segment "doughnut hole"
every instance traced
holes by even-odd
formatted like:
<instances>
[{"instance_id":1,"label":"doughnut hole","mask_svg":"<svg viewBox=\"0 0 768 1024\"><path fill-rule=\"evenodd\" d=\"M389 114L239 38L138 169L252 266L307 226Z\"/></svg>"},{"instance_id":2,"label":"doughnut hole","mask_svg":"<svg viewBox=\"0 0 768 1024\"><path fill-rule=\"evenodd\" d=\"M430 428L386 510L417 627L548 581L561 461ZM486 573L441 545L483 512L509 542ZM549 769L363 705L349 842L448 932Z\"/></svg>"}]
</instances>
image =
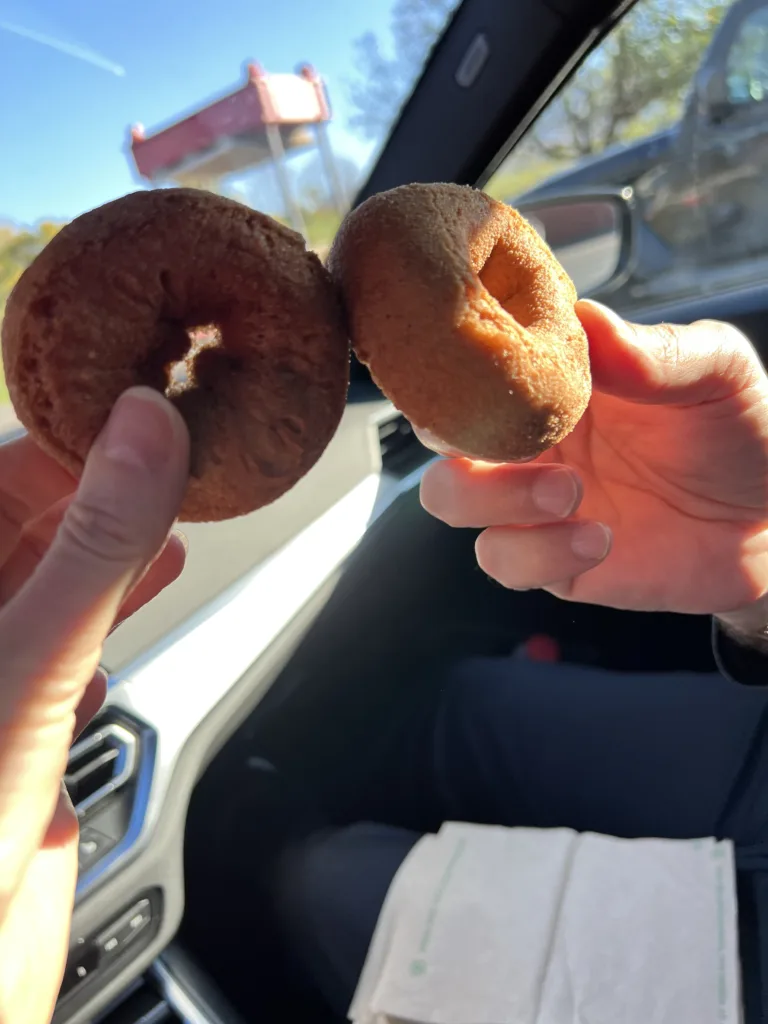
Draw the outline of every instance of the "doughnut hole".
<instances>
[{"instance_id":1,"label":"doughnut hole","mask_svg":"<svg viewBox=\"0 0 768 1024\"><path fill-rule=\"evenodd\" d=\"M480 281L489 293L510 316L524 329L530 328L540 316L537 300L539 296L538 275L533 267L522 262L515 251L515 246L503 236L496 243L485 263L480 270L478 276Z\"/></svg>"},{"instance_id":2,"label":"doughnut hole","mask_svg":"<svg viewBox=\"0 0 768 1024\"><path fill-rule=\"evenodd\" d=\"M169 325L169 342L167 350L157 356L163 361L164 393L177 407L187 423L192 443L191 475L199 478L202 472L200 454L206 446L207 422L211 417L204 415L213 405L226 412L228 406L234 407L232 378L242 367L242 360L232 354L226 346L225 331L220 318L210 315L210 311L194 311L187 322L177 321ZM212 459L218 458L214 449ZM171 337L179 343L173 344Z\"/></svg>"},{"instance_id":3,"label":"doughnut hole","mask_svg":"<svg viewBox=\"0 0 768 1024\"><path fill-rule=\"evenodd\" d=\"M136 369L137 380L141 383L164 393L168 394L170 381L170 367L182 364L190 347L190 339L182 324L174 320L160 320L153 331L154 336L148 345L146 358Z\"/></svg>"},{"instance_id":4,"label":"doughnut hole","mask_svg":"<svg viewBox=\"0 0 768 1024\"><path fill-rule=\"evenodd\" d=\"M187 339L187 346L181 357L166 364L165 371L167 380L165 390L166 397L171 398L190 388L197 386L195 368L198 357L204 350L220 348L223 344L221 327L216 323L212 322L184 328Z\"/></svg>"}]
</instances>

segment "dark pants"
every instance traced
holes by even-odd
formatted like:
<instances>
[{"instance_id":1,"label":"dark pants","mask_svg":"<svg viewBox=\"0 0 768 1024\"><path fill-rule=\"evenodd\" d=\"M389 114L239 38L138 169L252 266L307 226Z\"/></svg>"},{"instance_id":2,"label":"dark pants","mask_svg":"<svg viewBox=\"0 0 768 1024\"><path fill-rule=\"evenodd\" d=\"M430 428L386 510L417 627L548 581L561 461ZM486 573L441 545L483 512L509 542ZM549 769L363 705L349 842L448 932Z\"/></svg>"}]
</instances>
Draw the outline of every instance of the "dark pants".
<instances>
[{"instance_id":1,"label":"dark pants","mask_svg":"<svg viewBox=\"0 0 768 1024\"><path fill-rule=\"evenodd\" d=\"M409 722L379 777L371 799L376 821L317 835L285 856L279 890L281 912L295 955L341 1019L346 1015L384 897L399 865L422 833L436 829L443 820L541 827L562 826L626 837L652 836L687 838L711 835L732 838L737 845L741 946L748 1023L768 1021L768 939L768 694L740 687L714 675L620 675L562 665L483 659L461 663L446 680L438 706L420 721Z\"/></svg>"}]
</instances>

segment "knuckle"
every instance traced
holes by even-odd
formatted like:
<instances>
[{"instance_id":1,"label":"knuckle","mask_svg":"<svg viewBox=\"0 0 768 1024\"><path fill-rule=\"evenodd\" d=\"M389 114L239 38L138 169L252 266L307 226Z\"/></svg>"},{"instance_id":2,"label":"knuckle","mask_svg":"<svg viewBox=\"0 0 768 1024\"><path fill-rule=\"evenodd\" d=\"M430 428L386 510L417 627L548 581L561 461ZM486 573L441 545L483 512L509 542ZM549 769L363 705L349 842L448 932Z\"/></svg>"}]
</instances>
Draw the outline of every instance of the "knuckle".
<instances>
[{"instance_id":1,"label":"knuckle","mask_svg":"<svg viewBox=\"0 0 768 1024\"><path fill-rule=\"evenodd\" d=\"M657 354L659 359L673 367L677 367L681 362L680 330L676 325L665 323L659 324L656 331L658 348Z\"/></svg>"},{"instance_id":2,"label":"knuckle","mask_svg":"<svg viewBox=\"0 0 768 1024\"><path fill-rule=\"evenodd\" d=\"M751 343L745 334L733 324L727 322L708 319L702 319L695 322L690 326L694 329L706 331L710 336L714 338L717 346L723 352L747 358L751 361L755 355L755 351Z\"/></svg>"},{"instance_id":3,"label":"knuckle","mask_svg":"<svg viewBox=\"0 0 768 1024\"><path fill-rule=\"evenodd\" d=\"M733 324L721 321L703 320L696 325L704 327L713 334L718 352L721 374L725 380L737 383L746 388L755 382L764 372L757 352L746 335Z\"/></svg>"},{"instance_id":4,"label":"knuckle","mask_svg":"<svg viewBox=\"0 0 768 1024\"><path fill-rule=\"evenodd\" d=\"M709 318L703 318L694 322L691 326L694 328L706 330L715 334L722 340L735 344L746 342L746 336L734 325L725 321L716 320Z\"/></svg>"},{"instance_id":5,"label":"knuckle","mask_svg":"<svg viewBox=\"0 0 768 1024\"><path fill-rule=\"evenodd\" d=\"M63 520L61 529L63 541L84 555L117 564L130 564L142 557L142 545L129 523L118 513L106 507L84 500L76 500L69 508Z\"/></svg>"},{"instance_id":6,"label":"knuckle","mask_svg":"<svg viewBox=\"0 0 768 1024\"><path fill-rule=\"evenodd\" d=\"M714 398L748 389L765 375L757 352L745 334L734 325L723 321L708 319L700 319L685 327L675 327L671 325L660 325L658 332L660 343L660 357L683 373L690 372L693 365L704 359L710 367L708 374L713 385L712 394Z\"/></svg>"}]
</instances>

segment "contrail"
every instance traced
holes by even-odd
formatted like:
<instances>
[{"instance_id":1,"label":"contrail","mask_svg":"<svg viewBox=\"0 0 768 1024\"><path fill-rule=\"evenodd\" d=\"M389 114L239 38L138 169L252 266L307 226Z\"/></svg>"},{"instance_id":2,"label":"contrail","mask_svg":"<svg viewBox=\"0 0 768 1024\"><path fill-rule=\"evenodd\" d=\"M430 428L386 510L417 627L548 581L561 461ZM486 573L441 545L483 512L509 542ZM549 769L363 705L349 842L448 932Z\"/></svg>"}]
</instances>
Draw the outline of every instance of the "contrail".
<instances>
[{"instance_id":1,"label":"contrail","mask_svg":"<svg viewBox=\"0 0 768 1024\"><path fill-rule=\"evenodd\" d=\"M75 45L18 25L0 20L0 29L17 35L53 49L64 54L80 60L120 77L125 76L126 72L124 67L101 56L86 48Z\"/></svg>"}]
</instances>

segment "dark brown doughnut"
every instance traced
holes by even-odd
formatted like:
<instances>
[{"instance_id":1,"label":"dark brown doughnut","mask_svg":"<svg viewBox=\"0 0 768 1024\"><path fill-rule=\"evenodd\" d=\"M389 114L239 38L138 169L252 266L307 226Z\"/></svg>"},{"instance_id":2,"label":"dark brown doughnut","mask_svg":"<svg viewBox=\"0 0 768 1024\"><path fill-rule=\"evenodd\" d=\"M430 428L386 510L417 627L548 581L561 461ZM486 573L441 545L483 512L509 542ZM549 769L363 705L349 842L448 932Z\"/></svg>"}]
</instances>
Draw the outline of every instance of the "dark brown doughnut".
<instances>
[{"instance_id":1,"label":"dark brown doughnut","mask_svg":"<svg viewBox=\"0 0 768 1024\"><path fill-rule=\"evenodd\" d=\"M439 440L440 447L478 459L503 462L533 458L563 439L579 421L591 397L591 380L587 338L573 307L577 296L571 280L535 229L517 212L477 190L449 184L413 184L371 197L347 217L332 247L328 266L344 294L354 350L391 401L421 430Z\"/></svg>"},{"instance_id":2,"label":"dark brown doughnut","mask_svg":"<svg viewBox=\"0 0 768 1024\"><path fill-rule=\"evenodd\" d=\"M245 514L280 497L313 466L336 430L344 408L348 375L348 342L342 312L330 277L300 236L265 215L215 194L189 189L164 189L134 193L83 215L61 230L25 272L8 299L2 331L3 357L10 395L19 418L40 445L76 476L119 394L135 384L167 392L186 419L192 439L192 469L180 518L187 521L219 520ZM220 344L190 355L190 328L213 325ZM187 357L191 387L169 387L168 366Z\"/></svg>"}]
</instances>

